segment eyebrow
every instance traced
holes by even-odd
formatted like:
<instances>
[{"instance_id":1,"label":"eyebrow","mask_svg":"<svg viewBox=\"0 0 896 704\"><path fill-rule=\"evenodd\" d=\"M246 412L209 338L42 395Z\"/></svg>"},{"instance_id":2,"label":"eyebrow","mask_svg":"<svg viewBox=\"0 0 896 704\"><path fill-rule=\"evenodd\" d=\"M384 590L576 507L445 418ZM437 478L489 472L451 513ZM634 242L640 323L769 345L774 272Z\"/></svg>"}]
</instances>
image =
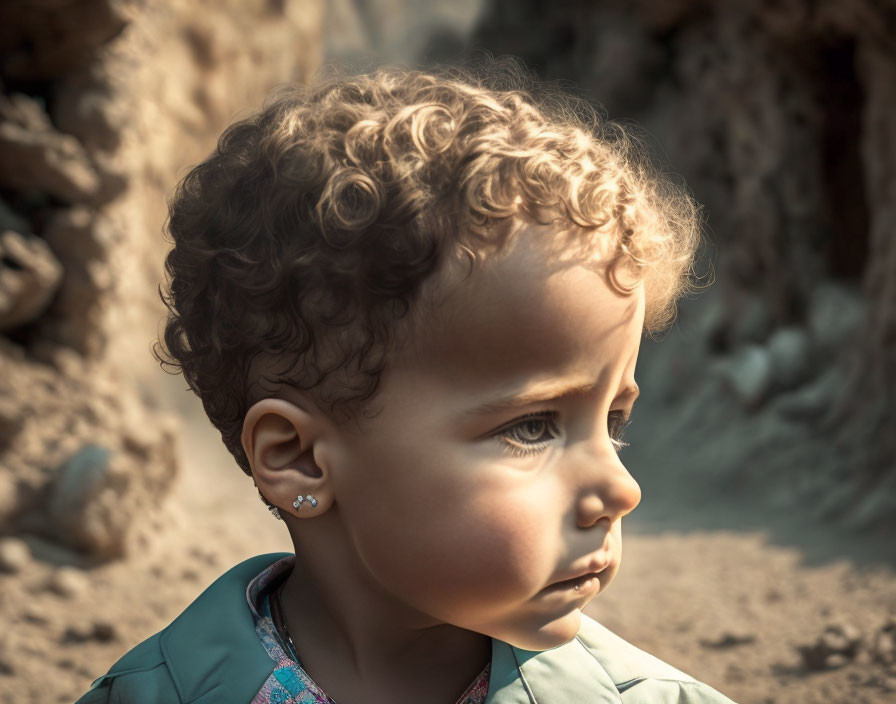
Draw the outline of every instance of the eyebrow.
<instances>
[{"instance_id":1,"label":"eyebrow","mask_svg":"<svg viewBox=\"0 0 896 704\"><path fill-rule=\"evenodd\" d=\"M600 381L562 386L555 386L511 395L495 401L483 404L467 411L464 415L475 416L494 414L542 402L551 401L569 397L584 396L591 394L601 386ZM628 401L634 402L639 395L640 390L637 384L632 384L625 387L620 397Z\"/></svg>"}]
</instances>

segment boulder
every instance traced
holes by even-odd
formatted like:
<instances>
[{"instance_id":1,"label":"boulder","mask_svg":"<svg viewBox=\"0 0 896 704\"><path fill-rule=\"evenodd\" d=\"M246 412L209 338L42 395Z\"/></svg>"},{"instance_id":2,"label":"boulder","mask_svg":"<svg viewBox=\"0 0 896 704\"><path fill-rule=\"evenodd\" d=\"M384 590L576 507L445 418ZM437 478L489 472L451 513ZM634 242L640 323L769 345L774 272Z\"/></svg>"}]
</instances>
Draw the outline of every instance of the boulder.
<instances>
[{"instance_id":1,"label":"boulder","mask_svg":"<svg viewBox=\"0 0 896 704\"><path fill-rule=\"evenodd\" d=\"M127 484L127 476L113 471L110 463L111 453L107 448L87 443L57 470L55 480L50 489L50 496L47 506L54 539L83 553L104 557L109 557L122 553L124 545L124 534L128 524L126 511L117 503Z\"/></svg>"},{"instance_id":2,"label":"boulder","mask_svg":"<svg viewBox=\"0 0 896 704\"><path fill-rule=\"evenodd\" d=\"M820 355L826 358L834 357L843 347L851 345L866 323L867 305L860 291L856 287L828 281L817 287L812 293L809 304L808 322L812 343Z\"/></svg>"},{"instance_id":3,"label":"boulder","mask_svg":"<svg viewBox=\"0 0 896 704\"><path fill-rule=\"evenodd\" d=\"M10 537L0 539L0 572L13 574L22 572L31 561L31 553L26 543L18 538Z\"/></svg>"},{"instance_id":4,"label":"boulder","mask_svg":"<svg viewBox=\"0 0 896 704\"><path fill-rule=\"evenodd\" d=\"M31 192L46 192L64 202L75 202L88 200L99 190L100 182L81 143L74 137L59 132L54 128L45 112L35 99L19 94L0 96L0 187Z\"/></svg>"},{"instance_id":5,"label":"boulder","mask_svg":"<svg viewBox=\"0 0 896 704\"><path fill-rule=\"evenodd\" d=\"M809 336L805 329L795 326L778 329L771 335L766 344L772 368L772 379L775 386L780 389L789 389L798 385L812 374L811 357L811 346Z\"/></svg>"},{"instance_id":6,"label":"boulder","mask_svg":"<svg viewBox=\"0 0 896 704\"><path fill-rule=\"evenodd\" d=\"M49 305L60 284L63 273L63 267L45 242L39 238L22 234L11 230L0 231L0 331L10 330L36 319Z\"/></svg>"},{"instance_id":7,"label":"boulder","mask_svg":"<svg viewBox=\"0 0 896 704\"><path fill-rule=\"evenodd\" d=\"M748 344L738 350L718 368L723 378L745 408L754 410L763 402L772 386L772 366L771 357L765 346L754 344Z\"/></svg>"}]
</instances>

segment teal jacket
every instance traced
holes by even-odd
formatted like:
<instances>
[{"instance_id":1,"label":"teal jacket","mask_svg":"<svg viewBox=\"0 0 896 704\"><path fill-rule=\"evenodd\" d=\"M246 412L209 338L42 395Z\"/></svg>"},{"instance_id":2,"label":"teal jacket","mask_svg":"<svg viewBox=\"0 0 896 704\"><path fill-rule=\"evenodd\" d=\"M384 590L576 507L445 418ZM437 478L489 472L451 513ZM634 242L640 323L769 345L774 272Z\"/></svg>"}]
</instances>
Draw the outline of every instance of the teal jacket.
<instances>
[{"instance_id":1,"label":"teal jacket","mask_svg":"<svg viewBox=\"0 0 896 704\"><path fill-rule=\"evenodd\" d=\"M136 646L113 665L108 673L97 679L76 704L249 704L273 671L275 665L258 639L245 597L249 582L265 568L288 553L274 553L255 557L240 563L221 576L166 628ZM486 704L734 704L731 700L704 684L630 644L585 615L577 637L563 646L542 652L525 651L493 639L490 683Z\"/></svg>"}]
</instances>

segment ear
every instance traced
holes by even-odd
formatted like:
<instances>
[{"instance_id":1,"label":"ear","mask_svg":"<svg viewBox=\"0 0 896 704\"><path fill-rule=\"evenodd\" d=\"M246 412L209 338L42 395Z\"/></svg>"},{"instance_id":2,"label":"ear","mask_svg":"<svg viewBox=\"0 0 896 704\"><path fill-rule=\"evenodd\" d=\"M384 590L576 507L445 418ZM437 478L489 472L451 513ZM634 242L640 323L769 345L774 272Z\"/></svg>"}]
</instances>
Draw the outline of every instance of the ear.
<instances>
[{"instance_id":1,"label":"ear","mask_svg":"<svg viewBox=\"0 0 896 704\"><path fill-rule=\"evenodd\" d=\"M279 509L282 516L291 515L300 518L322 515L333 503L332 481L327 468L319 465L315 459L315 451L322 428L321 419L316 410L312 413L284 399L268 398L256 402L248 411L244 420L241 440L258 489L267 500ZM296 509L293 504L297 497L310 495L317 501L316 507L307 500Z\"/></svg>"}]
</instances>

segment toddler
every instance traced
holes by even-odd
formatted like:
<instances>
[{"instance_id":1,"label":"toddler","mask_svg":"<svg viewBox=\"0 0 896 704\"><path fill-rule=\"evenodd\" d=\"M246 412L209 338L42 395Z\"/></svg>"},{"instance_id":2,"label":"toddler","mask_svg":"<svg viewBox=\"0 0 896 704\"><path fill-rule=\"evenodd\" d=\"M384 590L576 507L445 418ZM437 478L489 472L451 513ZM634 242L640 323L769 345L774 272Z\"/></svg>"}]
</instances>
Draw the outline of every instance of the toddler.
<instances>
[{"instance_id":1,"label":"toddler","mask_svg":"<svg viewBox=\"0 0 896 704\"><path fill-rule=\"evenodd\" d=\"M263 554L229 569L166 628L126 653L78 702L428 704L724 703L729 698L634 647L582 613L586 604L609 586L621 563L621 519L639 504L641 489L617 456L638 390L634 376L641 335L669 325L678 298L692 287L692 262L699 239L697 208L686 194L651 171L625 132L575 100L524 81L519 67L498 65L479 75L453 68L428 73L394 68L278 90L261 112L226 129L211 157L190 171L171 198L168 228L175 244L166 261L168 318L161 358L181 370L224 442L292 538L296 554Z\"/></svg>"}]
</instances>

